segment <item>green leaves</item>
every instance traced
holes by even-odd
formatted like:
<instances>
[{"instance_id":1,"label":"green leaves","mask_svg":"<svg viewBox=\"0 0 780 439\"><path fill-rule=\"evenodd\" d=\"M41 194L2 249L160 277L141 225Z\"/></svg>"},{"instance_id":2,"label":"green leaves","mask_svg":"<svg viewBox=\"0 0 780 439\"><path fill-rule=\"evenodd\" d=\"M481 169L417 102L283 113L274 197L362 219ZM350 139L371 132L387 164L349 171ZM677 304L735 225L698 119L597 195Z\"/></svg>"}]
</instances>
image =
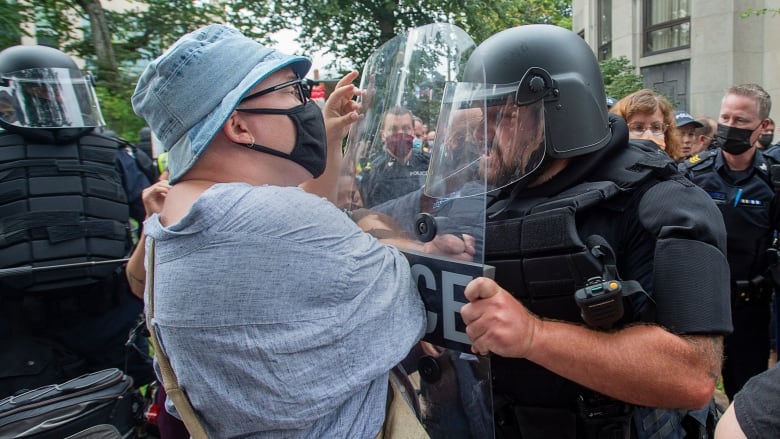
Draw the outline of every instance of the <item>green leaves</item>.
<instances>
[{"instance_id":1,"label":"green leaves","mask_svg":"<svg viewBox=\"0 0 780 439\"><path fill-rule=\"evenodd\" d=\"M512 1L490 0L366 0L362 1L346 0L280 0L275 8L291 28L299 27L301 31L298 40L306 50L325 50L341 61L343 71L355 68L360 69L374 49L406 29L436 22L450 22L464 29L478 42L501 30L522 24L539 23L549 23L571 28L571 0L519 0Z\"/></svg>"},{"instance_id":2,"label":"green leaves","mask_svg":"<svg viewBox=\"0 0 780 439\"><path fill-rule=\"evenodd\" d=\"M644 87L642 76L634 73L634 67L624 55L617 58L613 58L600 62L600 67L604 82L606 95L619 99Z\"/></svg>"}]
</instances>

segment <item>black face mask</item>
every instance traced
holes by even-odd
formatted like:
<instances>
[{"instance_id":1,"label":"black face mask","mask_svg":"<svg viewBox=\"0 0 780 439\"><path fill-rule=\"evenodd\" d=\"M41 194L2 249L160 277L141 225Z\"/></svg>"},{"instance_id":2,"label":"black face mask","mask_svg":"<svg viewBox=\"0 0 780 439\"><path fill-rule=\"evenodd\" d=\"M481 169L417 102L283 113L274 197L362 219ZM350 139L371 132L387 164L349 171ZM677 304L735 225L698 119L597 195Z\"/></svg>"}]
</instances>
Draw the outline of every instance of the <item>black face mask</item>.
<instances>
[{"instance_id":1,"label":"black face mask","mask_svg":"<svg viewBox=\"0 0 780 439\"><path fill-rule=\"evenodd\" d=\"M769 146L772 142L773 138L773 133L768 133L770 134L761 134L758 139L759 144L760 144L765 148Z\"/></svg>"},{"instance_id":2,"label":"black face mask","mask_svg":"<svg viewBox=\"0 0 780 439\"><path fill-rule=\"evenodd\" d=\"M316 178L322 175L326 167L327 151L325 126L322 113L318 105L313 100L306 103L289 109L236 109L236 111L255 114L287 115L294 123L296 130L296 144L289 154L264 146L252 143L244 146L257 151L288 159L300 165Z\"/></svg>"},{"instance_id":3,"label":"black face mask","mask_svg":"<svg viewBox=\"0 0 780 439\"><path fill-rule=\"evenodd\" d=\"M718 124L715 136L720 147L725 151L734 155L739 155L750 149L752 145L750 141L750 138L755 129L745 129L733 127L721 124Z\"/></svg>"}]
</instances>

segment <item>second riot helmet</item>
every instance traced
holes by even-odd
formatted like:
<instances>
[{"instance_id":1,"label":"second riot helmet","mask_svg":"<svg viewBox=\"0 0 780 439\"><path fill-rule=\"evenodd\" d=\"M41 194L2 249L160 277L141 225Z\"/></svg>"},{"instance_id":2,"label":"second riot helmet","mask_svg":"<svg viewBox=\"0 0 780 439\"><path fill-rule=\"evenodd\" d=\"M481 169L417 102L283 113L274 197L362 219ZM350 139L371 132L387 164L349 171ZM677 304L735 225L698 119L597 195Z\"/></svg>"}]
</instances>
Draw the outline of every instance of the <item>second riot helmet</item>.
<instances>
[{"instance_id":1,"label":"second riot helmet","mask_svg":"<svg viewBox=\"0 0 780 439\"><path fill-rule=\"evenodd\" d=\"M23 133L28 130L71 129L95 128L104 124L90 75L83 75L71 57L55 48L37 45L18 45L0 51L0 125L7 129Z\"/></svg>"}]
</instances>

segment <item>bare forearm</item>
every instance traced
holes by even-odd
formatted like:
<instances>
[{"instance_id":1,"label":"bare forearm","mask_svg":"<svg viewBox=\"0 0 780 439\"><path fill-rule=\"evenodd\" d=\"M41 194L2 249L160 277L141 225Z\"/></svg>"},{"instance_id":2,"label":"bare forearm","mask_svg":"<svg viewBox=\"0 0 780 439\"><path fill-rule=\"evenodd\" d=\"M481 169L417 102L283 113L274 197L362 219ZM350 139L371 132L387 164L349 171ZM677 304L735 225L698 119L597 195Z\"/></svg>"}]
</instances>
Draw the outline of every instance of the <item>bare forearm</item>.
<instances>
[{"instance_id":1,"label":"bare forearm","mask_svg":"<svg viewBox=\"0 0 780 439\"><path fill-rule=\"evenodd\" d=\"M145 234L142 232L138 242L133 252L130 257L125 269L125 273L132 293L142 299L144 295L145 281L146 276L144 264L145 254Z\"/></svg>"},{"instance_id":2,"label":"bare forearm","mask_svg":"<svg viewBox=\"0 0 780 439\"><path fill-rule=\"evenodd\" d=\"M719 371L722 352L722 341L720 337L710 336L676 336L655 325L637 325L612 333L591 330L585 327L562 322L543 321L534 334L534 342L527 358L558 374L609 396L631 403L655 407L697 409L703 407L711 397Z\"/></svg>"}]
</instances>

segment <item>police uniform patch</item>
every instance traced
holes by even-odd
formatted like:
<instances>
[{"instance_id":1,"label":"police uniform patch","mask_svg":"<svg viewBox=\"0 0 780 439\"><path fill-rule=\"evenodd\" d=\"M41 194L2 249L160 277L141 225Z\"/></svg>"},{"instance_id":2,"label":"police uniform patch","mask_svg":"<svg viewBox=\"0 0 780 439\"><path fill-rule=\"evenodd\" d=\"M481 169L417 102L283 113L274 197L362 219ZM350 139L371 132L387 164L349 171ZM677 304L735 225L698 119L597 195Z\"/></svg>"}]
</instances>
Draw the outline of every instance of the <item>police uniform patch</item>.
<instances>
[{"instance_id":1,"label":"police uniform patch","mask_svg":"<svg viewBox=\"0 0 780 439\"><path fill-rule=\"evenodd\" d=\"M692 164L695 164L701 161L702 159L699 154L696 154L688 159L688 162Z\"/></svg>"},{"instance_id":2,"label":"police uniform patch","mask_svg":"<svg viewBox=\"0 0 780 439\"><path fill-rule=\"evenodd\" d=\"M726 199L726 194L722 192L707 191L707 192L713 200L720 201L725 201Z\"/></svg>"}]
</instances>

